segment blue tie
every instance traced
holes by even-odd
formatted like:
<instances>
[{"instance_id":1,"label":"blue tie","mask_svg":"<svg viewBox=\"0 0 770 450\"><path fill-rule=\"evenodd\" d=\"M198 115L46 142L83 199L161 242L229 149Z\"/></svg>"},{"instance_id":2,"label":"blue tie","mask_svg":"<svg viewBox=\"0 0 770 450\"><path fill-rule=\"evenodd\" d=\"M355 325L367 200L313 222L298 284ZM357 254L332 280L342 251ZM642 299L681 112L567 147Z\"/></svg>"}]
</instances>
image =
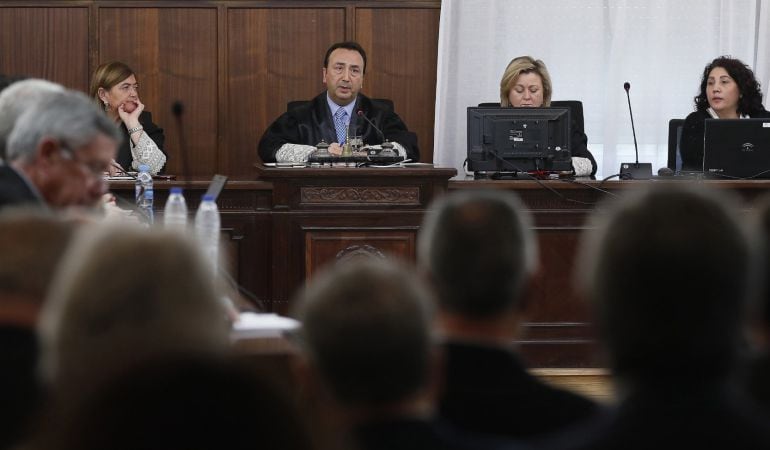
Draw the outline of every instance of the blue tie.
<instances>
[{"instance_id":1,"label":"blue tie","mask_svg":"<svg viewBox=\"0 0 770 450\"><path fill-rule=\"evenodd\" d=\"M342 106L335 112L334 117L335 126L338 142L340 144L344 144L346 136L346 127L347 129L346 119L348 115L346 110Z\"/></svg>"}]
</instances>

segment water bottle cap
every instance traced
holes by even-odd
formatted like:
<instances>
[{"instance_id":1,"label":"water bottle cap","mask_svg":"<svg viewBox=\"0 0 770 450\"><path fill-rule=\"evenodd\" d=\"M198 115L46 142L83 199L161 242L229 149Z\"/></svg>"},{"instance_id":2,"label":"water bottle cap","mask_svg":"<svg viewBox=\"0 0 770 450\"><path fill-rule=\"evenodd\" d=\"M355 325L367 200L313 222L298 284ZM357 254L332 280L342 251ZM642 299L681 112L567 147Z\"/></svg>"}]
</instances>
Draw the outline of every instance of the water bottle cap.
<instances>
[{"instance_id":1,"label":"water bottle cap","mask_svg":"<svg viewBox=\"0 0 770 450\"><path fill-rule=\"evenodd\" d=\"M202 196L202 201L207 202L205 201L214 202L215 198L213 195L209 195L207 194Z\"/></svg>"},{"instance_id":2,"label":"water bottle cap","mask_svg":"<svg viewBox=\"0 0 770 450\"><path fill-rule=\"evenodd\" d=\"M144 164L143 164L138 167L138 168L140 172L149 172L150 169L148 165Z\"/></svg>"},{"instance_id":3,"label":"water bottle cap","mask_svg":"<svg viewBox=\"0 0 770 450\"><path fill-rule=\"evenodd\" d=\"M173 194L182 194L183 190L183 188L181 187L173 187L170 189L170 193Z\"/></svg>"}]
</instances>

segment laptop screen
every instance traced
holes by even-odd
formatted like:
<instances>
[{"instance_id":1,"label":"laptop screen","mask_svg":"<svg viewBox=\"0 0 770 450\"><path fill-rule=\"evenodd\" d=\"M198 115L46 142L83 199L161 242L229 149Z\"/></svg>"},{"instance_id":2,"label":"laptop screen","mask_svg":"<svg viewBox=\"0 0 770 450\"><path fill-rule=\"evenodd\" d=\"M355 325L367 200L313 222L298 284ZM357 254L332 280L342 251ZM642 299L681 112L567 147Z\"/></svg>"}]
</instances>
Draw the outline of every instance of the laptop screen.
<instances>
[{"instance_id":1,"label":"laptop screen","mask_svg":"<svg viewBox=\"0 0 770 450\"><path fill-rule=\"evenodd\" d=\"M770 178L770 119L753 119L707 119L705 123L704 146L704 173L720 178Z\"/></svg>"}]
</instances>

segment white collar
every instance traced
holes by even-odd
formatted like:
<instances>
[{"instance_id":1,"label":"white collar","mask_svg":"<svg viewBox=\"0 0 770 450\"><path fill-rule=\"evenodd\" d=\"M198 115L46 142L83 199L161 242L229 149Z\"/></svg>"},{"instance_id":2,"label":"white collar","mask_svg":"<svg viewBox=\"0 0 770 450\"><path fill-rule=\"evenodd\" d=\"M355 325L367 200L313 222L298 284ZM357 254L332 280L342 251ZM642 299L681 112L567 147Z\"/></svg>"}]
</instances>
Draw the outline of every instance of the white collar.
<instances>
[{"instance_id":1,"label":"white collar","mask_svg":"<svg viewBox=\"0 0 770 450\"><path fill-rule=\"evenodd\" d=\"M710 107L706 110L710 116L715 119L719 119L720 118L717 114L713 109L713 108ZM745 119L750 118L748 115L740 115L739 119Z\"/></svg>"}]
</instances>

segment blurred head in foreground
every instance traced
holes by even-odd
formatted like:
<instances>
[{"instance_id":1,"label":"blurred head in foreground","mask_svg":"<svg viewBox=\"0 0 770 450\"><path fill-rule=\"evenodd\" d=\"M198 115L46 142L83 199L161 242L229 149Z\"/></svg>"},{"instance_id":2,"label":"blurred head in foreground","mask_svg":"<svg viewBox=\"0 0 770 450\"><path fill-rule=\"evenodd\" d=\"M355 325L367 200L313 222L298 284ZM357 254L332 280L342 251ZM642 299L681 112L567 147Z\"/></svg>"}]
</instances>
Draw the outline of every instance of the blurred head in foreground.
<instances>
[{"instance_id":1,"label":"blurred head in foreground","mask_svg":"<svg viewBox=\"0 0 770 450\"><path fill-rule=\"evenodd\" d=\"M312 281L299 299L296 314L302 325L299 338L305 359L311 371L319 376L324 385L341 409L357 411L363 419L370 412L387 410L410 414L425 406L423 399L431 386L431 369L434 362L433 342L430 330L431 310L428 294L412 273L385 260L360 259L354 264L338 265Z\"/></svg>"},{"instance_id":2,"label":"blurred head in foreground","mask_svg":"<svg viewBox=\"0 0 770 450\"><path fill-rule=\"evenodd\" d=\"M751 292L752 268L748 241L745 231L736 219L741 214L730 205L740 204L723 192L690 185L658 186L636 193L611 206L606 215L596 215L584 246L581 266L583 287L595 306L598 324L608 350L612 368L622 380L640 383L686 383L692 380L718 380L727 377L735 366L745 319L744 313Z\"/></svg>"},{"instance_id":3,"label":"blurred head in foreground","mask_svg":"<svg viewBox=\"0 0 770 450\"><path fill-rule=\"evenodd\" d=\"M173 234L157 230L148 231L132 227L97 224L82 228L67 255L54 283L42 314L39 329L42 347L41 373L57 392L88 388L89 382L109 377L145 360L190 353L218 354L226 349L229 329L223 308L208 267L193 242Z\"/></svg>"}]
</instances>

